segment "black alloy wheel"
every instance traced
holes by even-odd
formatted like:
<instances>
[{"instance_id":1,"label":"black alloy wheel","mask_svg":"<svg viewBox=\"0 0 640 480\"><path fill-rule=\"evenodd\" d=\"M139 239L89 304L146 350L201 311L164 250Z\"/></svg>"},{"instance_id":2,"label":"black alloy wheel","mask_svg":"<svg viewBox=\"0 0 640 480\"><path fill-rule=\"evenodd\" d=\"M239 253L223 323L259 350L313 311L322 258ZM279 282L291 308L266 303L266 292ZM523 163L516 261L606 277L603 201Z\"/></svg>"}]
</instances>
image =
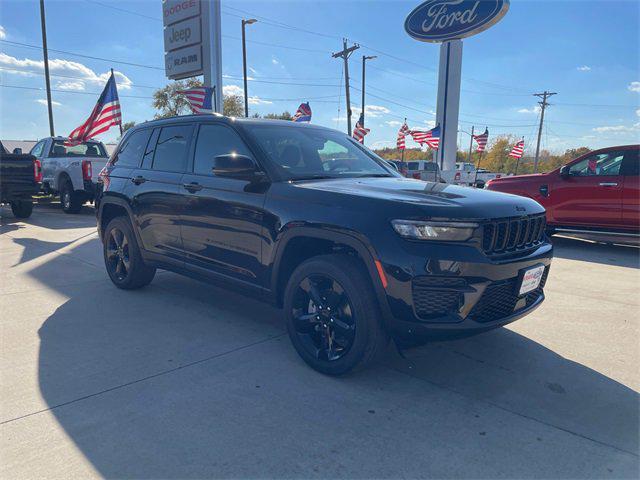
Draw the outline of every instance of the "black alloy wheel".
<instances>
[{"instance_id":1,"label":"black alloy wheel","mask_svg":"<svg viewBox=\"0 0 640 480\"><path fill-rule=\"evenodd\" d=\"M348 353L353 344L356 331L356 324L354 316L354 311L348 296L340 283L324 274L306 276L299 284L294 294L292 314L296 333L300 339L302 344L309 354L319 360L332 362L338 360Z\"/></svg>"},{"instance_id":2,"label":"black alloy wheel","mask_svg":"<svg viewBox=\"0 0 640 480\"><path fill-rule=\"evenodd\" d=\"M130 258L129 243L124 233L119 228L114 228L110 230L107 240L106 253L107 266L119 282L124 282L130 271Z\"/></svg>"},{"instance_id":3,"label":"black alloy wheel","mask_svg":"<svg viewBox=\"0 0 640 480\"><path fill-rule=\"evenodd\" d=\"M296 267L290 276L284 292L283 304L289 337L298 354L309 366L322 373L330 375L340 375L364 368L377 360L386 349L389 337L384 328L380 308L369 273L361 260L348 254L328 254L309 258Z\"/></svg>"}]
</instances>

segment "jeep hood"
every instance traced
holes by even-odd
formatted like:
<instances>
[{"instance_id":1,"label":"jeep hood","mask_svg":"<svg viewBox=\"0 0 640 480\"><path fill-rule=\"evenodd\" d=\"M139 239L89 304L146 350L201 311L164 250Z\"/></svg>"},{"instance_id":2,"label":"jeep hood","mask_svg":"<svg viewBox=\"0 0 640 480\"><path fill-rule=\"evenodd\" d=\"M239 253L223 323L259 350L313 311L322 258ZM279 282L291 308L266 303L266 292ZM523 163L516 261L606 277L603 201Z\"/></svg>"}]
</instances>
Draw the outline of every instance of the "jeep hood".
<instances>
[{"instance_id":1,"label":"jeep hood","mask_svg":"<svg viewBox=\"0 0 640 480\"><path fill-rule=\"evenodd\" d=\"M363 200L381 201L397 203L399 208L398 212L401 216L400 205L418 207L421 215L455 218L498 218L543 213L545 208L532 199L503 193L442 183L437 183L411 179L394 177L392 178L351 178L301 182L295 184L298 188L318 190L324 192L330 192L352 197L352 201ZM415 212L417 209L406 209Z\"/></svg>"}]
</instances>

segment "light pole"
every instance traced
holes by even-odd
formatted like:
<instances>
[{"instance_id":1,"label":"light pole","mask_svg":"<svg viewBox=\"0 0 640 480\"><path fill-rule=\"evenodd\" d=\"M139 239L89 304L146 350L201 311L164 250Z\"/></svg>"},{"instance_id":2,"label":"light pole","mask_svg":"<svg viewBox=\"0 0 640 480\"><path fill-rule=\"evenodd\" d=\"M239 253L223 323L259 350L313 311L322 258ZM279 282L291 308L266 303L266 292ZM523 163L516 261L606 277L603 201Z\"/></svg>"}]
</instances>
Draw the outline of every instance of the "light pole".
<instances>
[{"instance_id":1,"label":"light pole","mask_svg":"<svg viewBox=\"0 0 640 480\"><path fill-rule=\"evenodd\" d=\"M362 58L362 89L361 87L362 93L361 110L364 120L365 104L365 76L366 64L366 60L369 60L377 58L377 56L369 56L363 55ZM364 145L364 139L363 137L362 142Z\"/></svg>"},{"instance_id":2,"label":"light pole","mask_svg":"<svg viewBox=\"0 0 640 480\"><path fill-rule=\"evenodd\" d=\"M243 62L243 67L244 89L244 97L245 113L245 117L248 117L248 97L247 74L246 46L245 31L245 26L257 22L257 19L242 19L242 40Z\"/></svg>"}]
</instances>

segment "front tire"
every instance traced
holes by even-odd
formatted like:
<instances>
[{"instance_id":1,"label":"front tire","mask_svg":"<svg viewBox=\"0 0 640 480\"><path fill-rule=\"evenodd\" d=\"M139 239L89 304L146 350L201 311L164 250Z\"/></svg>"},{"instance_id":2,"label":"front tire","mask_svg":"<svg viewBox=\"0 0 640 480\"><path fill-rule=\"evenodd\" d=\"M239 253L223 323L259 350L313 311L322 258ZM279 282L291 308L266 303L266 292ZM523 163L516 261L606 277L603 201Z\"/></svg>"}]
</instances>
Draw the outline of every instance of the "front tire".
<instances>
[{"instance_id":1,"label":"front tire","mask_svg":"<svg viewBox=\"0 0 640 480\"><path fill-rule=\"evenodd\" d=\"M382 326L380 309L367 272L357 260L352 257L343 254L314 257L304 262L295 269L286 287L284 298L284 306L288 333L296 351L309 366L322 373L332 375L341 375L357 369L362 369L374 362L388 344L388 337Z\"/></svg>"},{"instance_id":2,"label":"front tire","mask_svg":"<svg viewBox=\"0 0 640 480\"><path fill-rule=\"evenodd\" d=\"M81 209L84 202L81 194L75 191L71 182L69 179L64 179L60 188L60 199L64 212L70 214L74 214L79 213Z\"/></svg>"},{"instance_id":3,"label":"front tire","mask_svg":"<svg viewBox=\"0 0 640 480\"><path fill-rule=\"evenodd\" d=\"M103 250L105 265L108 275L116 287L123 289L136 289L147 285L153 280L156 269L145 264L142 258L135 236L128 220L123 217L118 217L110 221L104 233Z\"/></svg>"},{"instance_id":4,"label":"front tire","mask_svg":"<svg viewBox=\"0 0 640 480\"><path fill-rule=\"evenodd\" d=\"M21 219L25 219L30 217L32 213L33 209L33 201L29 200L17 200L12 202L11 203L11 209L15 217Z\"/></svg>"}]
</instances>

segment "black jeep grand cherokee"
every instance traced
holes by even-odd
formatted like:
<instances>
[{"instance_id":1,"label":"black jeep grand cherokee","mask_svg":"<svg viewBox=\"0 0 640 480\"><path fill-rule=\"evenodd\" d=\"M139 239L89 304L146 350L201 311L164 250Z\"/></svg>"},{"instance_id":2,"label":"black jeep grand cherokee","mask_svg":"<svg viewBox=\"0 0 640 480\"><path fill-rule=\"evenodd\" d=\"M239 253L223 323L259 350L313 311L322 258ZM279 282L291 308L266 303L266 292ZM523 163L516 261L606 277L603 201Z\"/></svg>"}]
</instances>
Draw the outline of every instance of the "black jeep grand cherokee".
<instances>
[{"instance_id":1,"label":"black jeep grand cherokee","mask_svg":"<svg viewBox=\"0 0 640 480\"><path fill-rule=\"evenodd\" d=\"M512 195L403 178L380 158L341 132L317 126L268 120L233 119L220 116L202 115L171 118L142 124L128 131L101 175L97 205L98 224L108 274L117 288L134 289L150 283L158 267L241 289L255 297L273 302L284 309L289 336L300 356L312 367L327 374L341 374L369 363L391 338L411 343L433 337L470 335L504 325L529 313L544 300L543 290L553 252L545 236L544 209L533 200Z\"/></svg>"}]
</instances>

